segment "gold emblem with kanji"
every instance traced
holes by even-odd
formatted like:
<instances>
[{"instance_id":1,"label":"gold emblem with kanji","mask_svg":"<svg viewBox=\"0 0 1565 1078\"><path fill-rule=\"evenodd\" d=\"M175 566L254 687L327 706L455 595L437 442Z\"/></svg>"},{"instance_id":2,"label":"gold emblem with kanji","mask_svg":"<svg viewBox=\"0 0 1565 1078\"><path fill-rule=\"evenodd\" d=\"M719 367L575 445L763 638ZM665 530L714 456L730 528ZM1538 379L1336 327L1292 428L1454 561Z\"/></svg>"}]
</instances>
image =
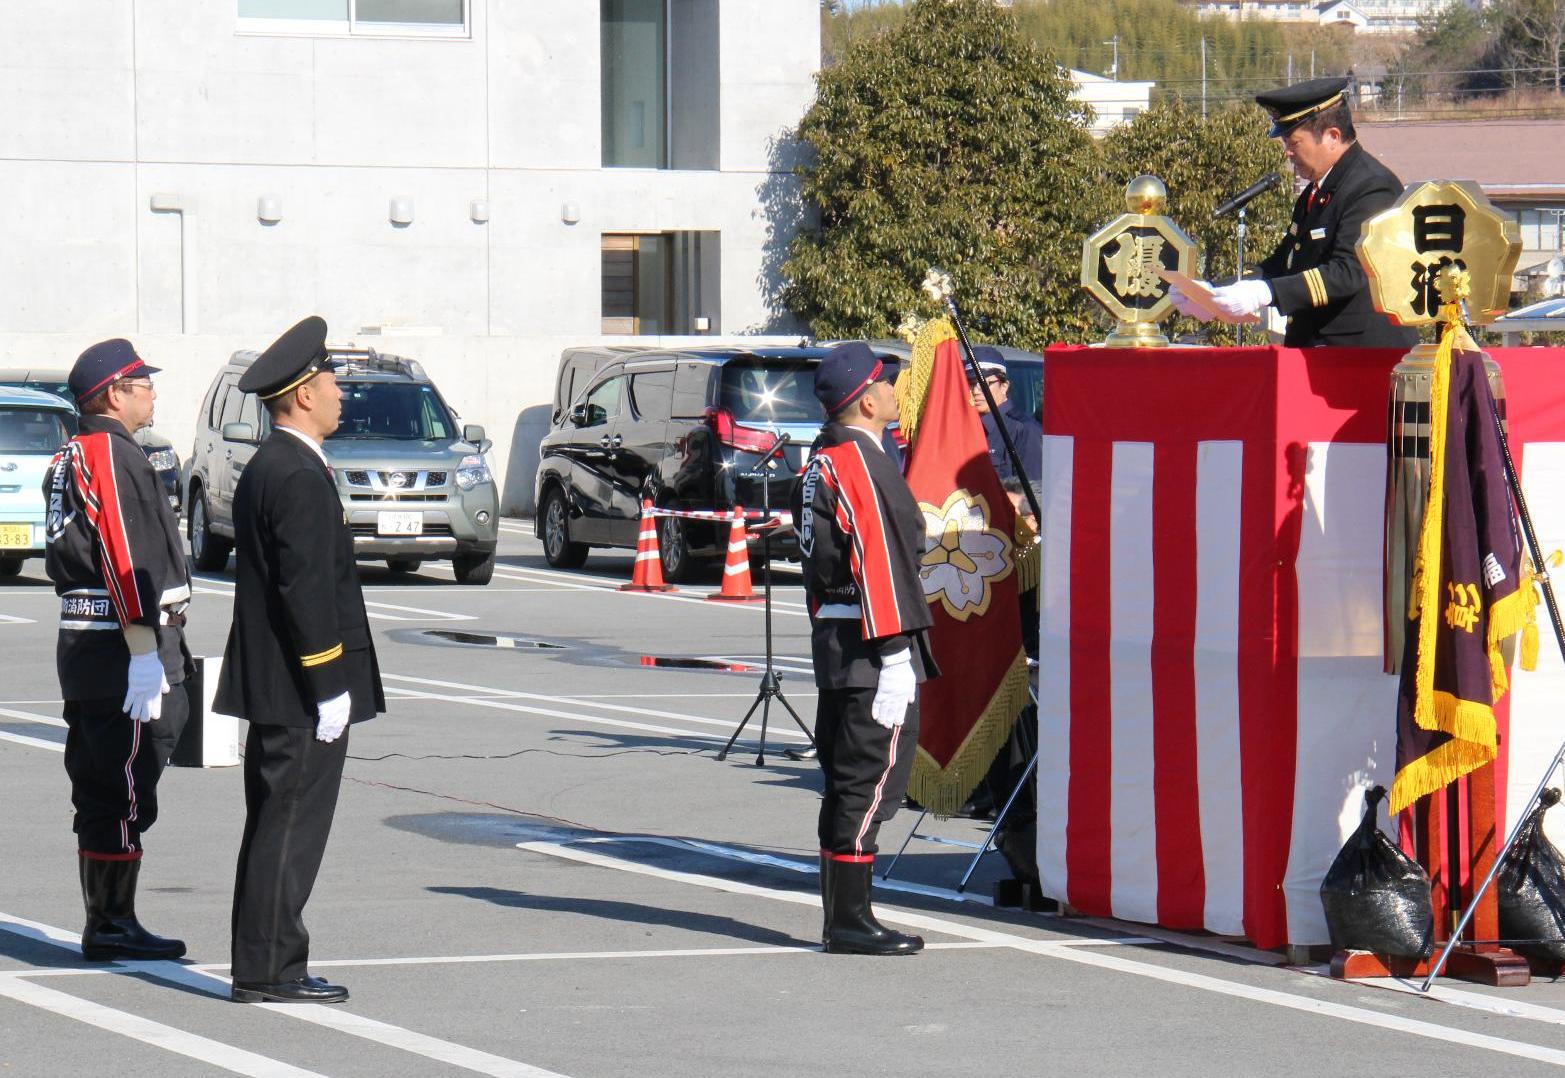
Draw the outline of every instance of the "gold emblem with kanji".
<instances>
[{"instance_id":1,"label":"gold emblem with kanji","mask_svg":"<svg viewBox=\"0 0 1565 1078\"><path fill-rule=\"evenodd\" d=\"M1160 270L1174 270L1195 277L1197 244L1165 213L1167 193L1164 183L1155 176L1143 175L1129 182L1124 193L1127 211L1086 239L1083 248L1081 284L1118 322L1115 331L1103 343L1113 347L1167 346L1168 341L1156 327L1174 309L1168 297L1169 285L1160 277Z\"/></svg>"},{"instance_id":2,"label":"gold emblem with kanji","mask_svg":"<svg viewBox=\"0 0 1565 1078\"><path fill-rule=\"evenodd\" d=\"M1508 309L1512 277L1522 250L1518 226L1510 217L1493 206L1476 183L1469 181L1428 181L1407 188L1392 206L1366 221L1354 249L1368 278L1373 306L1403 327L1436 322L1442 302L1438 287L1441 271L1449 266L1467 272L1471 285L1467 309L1468 322L1487 325Z\"/></svg>"}]
</instances>

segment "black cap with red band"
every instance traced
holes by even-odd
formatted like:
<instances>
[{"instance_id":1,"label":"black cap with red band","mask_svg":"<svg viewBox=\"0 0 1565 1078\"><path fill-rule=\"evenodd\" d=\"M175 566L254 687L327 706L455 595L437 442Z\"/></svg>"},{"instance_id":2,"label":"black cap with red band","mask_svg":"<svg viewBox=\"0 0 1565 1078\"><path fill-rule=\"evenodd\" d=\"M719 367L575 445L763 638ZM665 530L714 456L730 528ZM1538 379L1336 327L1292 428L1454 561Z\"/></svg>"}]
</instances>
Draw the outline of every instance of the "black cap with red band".
<instances>
[{"instance_id":1,"label":"black cap with red band","mask_svg":"<svg viewBox=\"0 0 1565 1078\"><path fill-rule=\"evenodd\" d=\"M124 339L111 339L94 344L81 353L75 362L68 376L68 386L79 406L116 382L128 378L143 378L158 373L160 369L146 364L137 354L129 341Z\"/></svg>"},{"instance_id":2,"label":"black cap with red band","mask_svg":"<svg viewBox=\"0 0 1565 1078\"><path fill-rule=\"evenodd\" d=\"M898 369L895 364L885 362L864 342L853 341L839 344L830 349L822 359L817 370L814 392L824 407L828 417L835 416L855 401L877 380L890 382L895 379Z\"/></svg>"}]
</instances>

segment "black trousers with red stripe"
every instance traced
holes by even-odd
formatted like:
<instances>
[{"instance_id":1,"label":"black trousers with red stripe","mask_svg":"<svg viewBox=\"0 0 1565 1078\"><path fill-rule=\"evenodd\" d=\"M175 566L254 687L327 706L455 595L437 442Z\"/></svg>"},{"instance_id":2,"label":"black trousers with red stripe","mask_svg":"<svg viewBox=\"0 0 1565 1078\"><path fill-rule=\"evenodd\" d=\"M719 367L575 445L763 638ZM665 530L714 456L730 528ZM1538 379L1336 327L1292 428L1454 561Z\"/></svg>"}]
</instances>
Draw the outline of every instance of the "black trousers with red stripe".
<instances>
[{"instance_id":1,"label":"black trousers with red stripe","mask_svg":"<svg viewBox=\"0 0 1565 1078\"><path fill-rule=\"evenodd\" d=\"M81 855L103 859L133 859L142 855L141 835L155 823L158 813L157 785L162 772L174 750L190 713L186 686L181 683L163 697L161 718L148 723L138 723L121 710L122 698L65 701L63 715L68 728L64 757L65 768L71 781L74 816L73 825Z\"/></svg>"},{"instance_id":2,"label":"black trousers with red stripe","mask_svg":"<svg viewBox=\"0 0 1565 1078\"><path fill-rule=\"evenodd\" d=\"M917 703L910 707L905 724L888 730L870 716L875 689L822 689L818 695L815 734L825 785L819 820L820 850L840 858L872 857L877 851L876 841L880 825L890 819L902 805L917 745L919 713Z\"/></svg>"}]
</instances>

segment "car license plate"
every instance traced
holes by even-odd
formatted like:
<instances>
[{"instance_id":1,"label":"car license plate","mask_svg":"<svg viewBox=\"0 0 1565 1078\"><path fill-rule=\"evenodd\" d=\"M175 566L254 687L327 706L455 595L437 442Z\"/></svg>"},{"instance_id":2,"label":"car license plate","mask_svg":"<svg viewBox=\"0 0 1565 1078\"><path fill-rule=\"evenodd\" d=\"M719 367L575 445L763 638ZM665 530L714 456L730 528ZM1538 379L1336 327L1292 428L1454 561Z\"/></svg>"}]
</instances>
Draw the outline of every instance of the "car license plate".
<instances>
[{"instance_id":1,"label":"car license plate","mask_svg":"<svg viewBox=\"0 0 1565 1078\"><path fill-rule=\"evenodd\" d=\"M30 548L33 544L32 525L25 523L15 524L14 523L0 524L0 549Z\"/></svg>"},{"instance_id":2,"label":"car license plate","mask_svg":"<svg viewBox=\"0 0 1565 1078\"><path fill-rule=\"evenodd\" d=\"M421 512L378 512L377 517L377 533L384 536L411 536L421 535L423 530L423 518Z\"/></svg>"}]
</instances>

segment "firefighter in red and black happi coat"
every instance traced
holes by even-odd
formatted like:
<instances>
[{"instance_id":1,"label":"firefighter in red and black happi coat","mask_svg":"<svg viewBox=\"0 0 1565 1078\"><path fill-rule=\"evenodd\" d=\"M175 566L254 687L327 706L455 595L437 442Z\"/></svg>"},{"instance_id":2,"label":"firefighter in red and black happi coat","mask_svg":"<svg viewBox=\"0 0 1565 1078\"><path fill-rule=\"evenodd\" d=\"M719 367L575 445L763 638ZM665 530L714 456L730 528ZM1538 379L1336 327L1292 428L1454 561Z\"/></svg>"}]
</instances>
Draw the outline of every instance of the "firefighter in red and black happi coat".
<instances>
[{"instance_id":1,"label":"firefighter in red and black happi coat","mask_svg":"<svg viewBox=\"0 0 1565 1078\"><path fill-rule=\"evenodd\" d=\"M926 637L931 621L919 574L925 534L923 516L899 469L882 445L885 428L899 415L891 381L896 371L860 341L835 346L819 365L815 390L830 419L815 444L793 500L811 622L814 671L819 692L815 734L826 784L819 819L825 948L829 953L912 954L923 948L922 939L885 928L872 915L870 890L878 829L901 805L916 751L918 732L918 683L938 674Z\"/></svg>"},{"instance_id":2,"label":"firefighter in red and black happi coat","mask_svg":"<svg viewBox=\"0 0 1565 1078\"><path fill-rule=\"evenodd\" d=\"M60 600L57 665L68 730L64 760L71 783L86 922L81 941L83 957L94 960L172 958L185 954L184 942L147 933L136 918L135 899L143 851L142 834L157 820L157 784L183 729L190 708L183 684L193 669L182 632L191 586L176 518L153 467L132 434L151 423L155 397L151 377L158 370L145 364L126 340L97 343L81 354L70 372L69 385L81 412L80 431L58 452L45 476L44 493L48 509L46 567Z\"/></svg>"}]
</instances>

